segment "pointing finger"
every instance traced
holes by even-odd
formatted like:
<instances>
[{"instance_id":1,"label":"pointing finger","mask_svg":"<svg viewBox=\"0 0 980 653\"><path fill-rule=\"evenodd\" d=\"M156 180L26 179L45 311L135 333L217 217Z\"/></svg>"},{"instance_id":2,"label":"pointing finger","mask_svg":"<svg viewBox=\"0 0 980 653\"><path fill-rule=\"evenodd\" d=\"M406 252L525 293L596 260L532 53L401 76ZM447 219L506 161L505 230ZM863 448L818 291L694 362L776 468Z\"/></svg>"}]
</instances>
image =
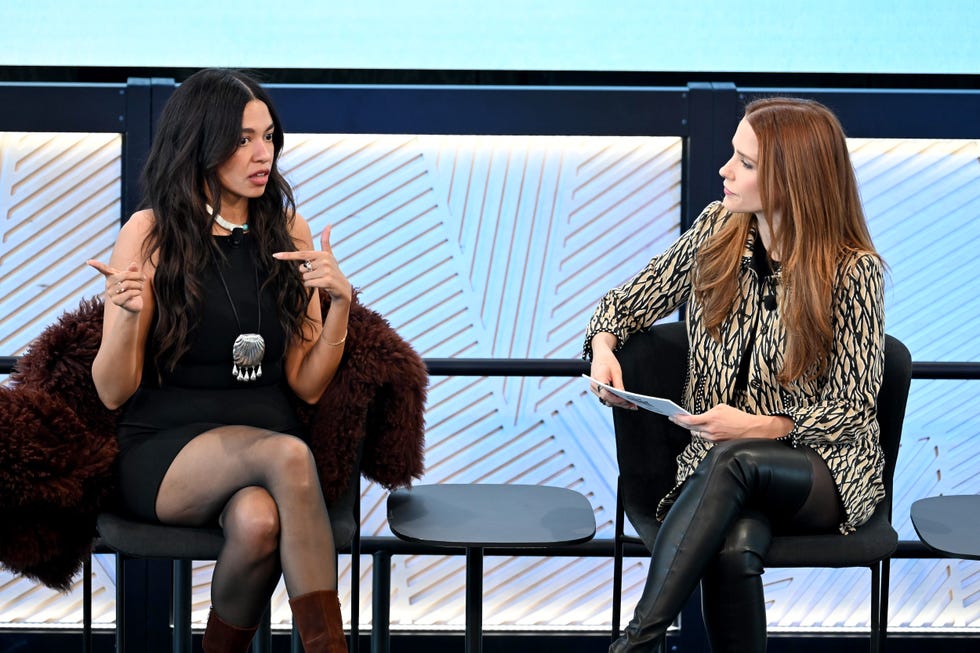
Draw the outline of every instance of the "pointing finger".
<instances>
[{"instance_id":1,"label":"pointing finger","mask_svg":"<svg viewBox=\"0 0 980 653\"><path fill-rule=\"evenodd\" d=\"M327 225L321 233L320 240L321 246L321 250L323 251L332 253L332 249L330 243L330 237L332 225Z\"/></svg>"},{"instance_id":2,"label":"pointing finger","mask_svg":"<svg viewBox=\"0 0 980 653\"><path fill-rule=\"evenodd\" d=\"M117 273L117 270L95 259L91 259L86 262L89 266L95 269L100 273L107 277Z\"/></svg>"}]
</instances>

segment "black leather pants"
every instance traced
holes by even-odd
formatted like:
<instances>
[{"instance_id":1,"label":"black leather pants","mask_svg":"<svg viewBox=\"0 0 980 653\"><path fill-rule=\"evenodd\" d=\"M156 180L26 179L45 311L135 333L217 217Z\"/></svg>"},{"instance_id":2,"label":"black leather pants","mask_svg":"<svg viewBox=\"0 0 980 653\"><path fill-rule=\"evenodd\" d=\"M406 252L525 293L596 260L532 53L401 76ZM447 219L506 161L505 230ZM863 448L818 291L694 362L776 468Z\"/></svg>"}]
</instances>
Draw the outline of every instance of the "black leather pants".
<instances>
[{"instance_id":1,"label":"black leather pants","mask_svg":"<svg viewBox=\"0 0 980 653\"><path fill-rule=\"evenodd\" d=\"M720 550L709 563L701 580L702 613L713 653L766 651L767 625L762 577L764 570L764 559L770 545L772 534L769 520L762 512L746 510L733 524Z\"/></svg>"},{"instance_id":2,"label":"black leather pants","mask_svg":"<svg viewBox=\"0 0 980 653\"><path fill-rule=\"evenodd\" d=\"M762 562L771 541L770 520L790 522L809 497L813 481L813 464L807 450L766 439L740 439L717 444L686 482L657 535L645 588L623 636L610 646L610 653L660 652L666 630L683 607L698 582L704 577L705 618L714 652L735 651L750 653L766 650L766 622L761 582Z\"/></svg>"}]
</instances>

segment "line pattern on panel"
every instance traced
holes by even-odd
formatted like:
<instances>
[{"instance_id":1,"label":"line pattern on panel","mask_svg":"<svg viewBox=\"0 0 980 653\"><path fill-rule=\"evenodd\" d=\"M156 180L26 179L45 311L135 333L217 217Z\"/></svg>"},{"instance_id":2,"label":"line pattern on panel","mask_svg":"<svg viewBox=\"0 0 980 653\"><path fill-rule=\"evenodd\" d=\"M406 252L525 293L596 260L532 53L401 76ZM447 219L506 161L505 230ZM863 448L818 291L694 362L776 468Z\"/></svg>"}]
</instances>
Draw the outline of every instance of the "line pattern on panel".
<instances>
[{"instance_id":1,"label":"line pattern on panel","mask_svg":"<svg viewBox=\"0 0 980 653\"><path fill-rule=\"evenodd\" d=\"M980 144L974 141L891 139L850 139L849 144L869 225L876 245L889 267L886 283L886 329L909 346L913 360L979 360L980 351L975 325L980 313L980 299L973 284L980 275L980 265L971 245L980 237ZM895 482L893 521L901 539L918 539L909 520L909 507L915 499L940 494L980 492L980 433L975 416L976 381L919 380L912 383ZM892 562L889 629L944 626L980 628L980 563L954 560L896 560ZM864 629L868 622L868 572L776 569L765 574L770 623L778 626L841 625Z\"/></svg>"},{"instance_id":2,"label":"line pattern on panel","mask_svg":"<svg viewBox=\"0 0 980 653\"><path fill-rule=\"evenodd\" d=\"M980 351L975 325L980 315L980 298L974 284L980 276L980 265L972 245L980 236L980 141L898 140L854 140L852 147L872 232L891 269L887 312L888 329L908 344L914 360L979 360ZM909 517L909 507L916 498L944 494L980 492L980 432L975 416L976 381L921 380L913 382L896 481L895 525L903 539L916 539ZM980 628L980 562L952 560L920 561L902 560L893 562L893 592L890 604L890 622L897 627L927 625ZM907 586L909 578L919 579Z\"/></svg>"},{"instance_id":3,"label":"line pattern on panel","mask_svg":"<svg viewBox=\"0 0 980 653\"><path fill-rule=\"evenodd\" d=\"M77 307L80 298L94 296L103 290L101 279L84 264L89 257L107 257L118 231L119 219L121 135L115 134L0 133L0 311L5 325L0 332L0 350L6 355L21 355L31 340L69 308Z\"/></svg>"},{"instance_id":4,"label":"line pattern on panel","mask_svg":"<svg viewBox=\"0 0 980 653\"><path fill-rule=\"evenodd\" d=\"M120 220L120 185L121 135L113 134L47 133L0 132L0 337L0 352L6 356L21 355L44 328L55 322L63 312L77 308L81 298L95 296L105 288L100 275L85 265L87 258L107 259L118 232ZM22 625L30 624L69 625L81 623L82 578L76 578L69 592L62 594L5 571L0 574L0 623ZM115 592L114 557L97 556L93 565L93 619L95 624L111 624L114 620Z\"/></svg>"},{"instance_id":5,"label":"line pattern on panel","mask_svg":"<svg viewBox=\"0 0 980 653\"><path fill-rule=\"evenodd\" d=\"M678 139L572 137L289 135L282 164L315 235L331 223L334 250L365 303L380 312L425 357L578 357L585 324L602 292L626 280L678 236L681 144ZM978 360L974 325L980 310L973 284L980 270L970 248L980 229L980 149L975 141L852 140L851 147L873 236L891 269L887 295L888 329L908 344L915 360ZM5 356L22 353L31 339L66 309L103 290L100 280L83 266L88 257L107 258L119 227L119 135L0 134L0 343ZM427 472L424 481L545 483L575 488L595 505L599 538L611 537L615 470L610 417L577 379L432 378L427 415ZM907 507L916 497L976 491L980 458L970 382L915 381L896 480L895 523L903 538L914 538ZM534 627L604 629L608 623L610 560L489 557L486 564L485 607L487 627L501 629ZM980 627L980 575L977 562L900 560L893 563L890 624L894 627ZM818 625L862 629L867 627L867 571L771 570L765 577L771 627ZM463 559L413 556L394 559L391 621L396 628L460 627L463 622ZM57 597L5 573L0 578L4 621L78 623L78 594ZM384 490L362 483L363 533L387 536ZM97 563L97 621L112 622L111 565ZM623 607L629 614L645 579L645 560L627 560ZM195 570L195 620L206 618L210 563ZM370 623L370 560L365 558L360 580L362 623ZM344 611L350 602L349 560L342 556L340 574ZM275 598L274 620L288 624L290 612L281 586Z\"/></svg>"},{"instance_id":6,"label":"line pattern on panel","mask_svg":"<svg viewBox=\"0 0 980 653\"><path fill-rule=\"evenodd\" d=\"M681 142L677 139L453 136L299 136L291 137L282 164L315 234L331 223L332 246L364 302L385 316L423 356L512 357L578 357L585 324L600 295L678 234ZM427 411L427 469L424 481L545 483L575 488L594 500L605 536L610 530L615 468L608 412L591 402L579 406L583 383L563 379L432 378ZM607 621L608 599L604 587L610 570L587 559L491 558L487 560L485 603L488 626L515 627L536 623L596 626ZM397 627L436 627L462 624L463 561L457 557L409 557L393 561L392 623ZM363 519L365 532L387 534L381 489L366 485L363 505L374 507ZM618 241L635 243L627 257L613 245ZM526 597L516 606L511 598L517 589ZM274 615L289 620L279 600ZM589 240L605 240L604 250L597 250Z\"/></svg>"}]
</instances>

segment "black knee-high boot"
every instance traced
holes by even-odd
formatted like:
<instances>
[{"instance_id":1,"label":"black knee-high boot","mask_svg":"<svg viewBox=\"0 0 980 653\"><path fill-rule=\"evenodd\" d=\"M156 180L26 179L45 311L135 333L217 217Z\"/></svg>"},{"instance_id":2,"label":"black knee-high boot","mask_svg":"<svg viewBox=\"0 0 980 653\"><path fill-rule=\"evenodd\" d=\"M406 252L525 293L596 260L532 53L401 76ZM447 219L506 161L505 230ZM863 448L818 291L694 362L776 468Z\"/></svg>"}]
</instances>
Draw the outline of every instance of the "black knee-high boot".
<instances>
[{"instance_id":1,"label":"black knee-high boot","mask_svg":"<svg viewBox=\"0 0 980 653\"><path fill-rule=\"evenodd\" d=\"M691 594L711 560L719 550L736 518L740 515L750 498L760 501L769 515L792 515L806 500L812 484L812 467L804 452L771 440L755 439L739 439L717 444L688 479L660 529L653 550L647 580L633 617L621 637L610 646L609 653L636 653L657 651L669 626Z\"/></svg>"},{"instance_id":2,"label":"black knee-high boot","mask_svg":"<svg viewBox=\"0 0 980 653\"><path fill-rule=\"evenodd\" d=\"M712 653L764 653L766 649L766 632L767 626L764 595L761 577L764 570L763 562L772 540L772 531L768 518L756 511L745 511L734 523L720 550L707 566L701 582L702 612Z\"/></svg>"}]
</instances>

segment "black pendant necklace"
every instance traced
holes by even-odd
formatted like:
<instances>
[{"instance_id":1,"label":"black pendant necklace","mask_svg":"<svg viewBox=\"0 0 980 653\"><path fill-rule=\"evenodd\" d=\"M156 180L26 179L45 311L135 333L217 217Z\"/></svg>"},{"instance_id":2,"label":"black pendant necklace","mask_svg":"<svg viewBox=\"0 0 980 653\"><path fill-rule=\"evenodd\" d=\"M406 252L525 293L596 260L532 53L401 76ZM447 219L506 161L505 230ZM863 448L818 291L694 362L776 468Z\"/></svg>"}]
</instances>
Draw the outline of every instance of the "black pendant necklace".
<instances>
[{"instance_id":1,"label":"black pendant necklace","mask_svg":"<svg viewBox=\"0 0 980 653\"><path fill-rule=\"evenodd\" d=\"M265 344L263 337L258 333L244 333L239 316L227 284L221 272L220 265L216 265L219 278L229 300L240 333L235 340L233 346L233 365L232 374L238 381L245 382L254 381L262 376L261 364L264 356ZM258 279L258 268L254 267L258 309L258 325L256 331L261 331L261 291Z\"/></svg>"}]
</instances>

